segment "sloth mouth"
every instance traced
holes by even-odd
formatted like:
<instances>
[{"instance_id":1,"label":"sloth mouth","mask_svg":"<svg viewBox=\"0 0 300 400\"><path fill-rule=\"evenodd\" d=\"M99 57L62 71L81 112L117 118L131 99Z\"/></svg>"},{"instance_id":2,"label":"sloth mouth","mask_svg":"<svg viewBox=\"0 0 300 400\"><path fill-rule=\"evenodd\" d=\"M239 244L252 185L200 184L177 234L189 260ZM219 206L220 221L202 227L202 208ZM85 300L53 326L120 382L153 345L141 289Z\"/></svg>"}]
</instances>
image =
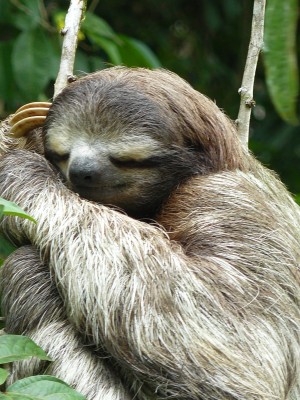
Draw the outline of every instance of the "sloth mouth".
<instances>
[{"instance_id":1,"label":"sloth mouth","mask_svg":"<svg viewBox=\"0 0 300 400\"><path fill-rule=\"evenodd\" d=\"M104 189L105 190L113 190L121 188L126 186L126 184L120 183L121 184L110 185L112 184L106 185L101 184L97 185L90 185L86 186L82 185L82 186L79 185L73 186L73 188L81 191L97 191L99 192Z\"/></svg>"},{"instance_id":2,"label":"sloth mouth","mask_svg":"<svg viewBox=\"0 0 300 400\"><path fill-rule=\"evenodd\" d=\"M124 212L131 216L136 217L136 204L130 192L127 191L128 185L124 184L120 184L112 186L107 185L107 186L102 185L100 186L88 187L80 186L73 188L73 191L77 193L81 198L106 206L115 210Z\"/></svg>"},{"instance_id":3,"label":"sloth mouth","mask_svg":"<svg viewBox=\"0 0 300 400\"><path fill-rule=\"evenodd\" d=\"M125 183L112 185L78 186L72 186L72 190L77 193L82 197L87 198L85 199L91 200L102 203L108 201L112 201L116 196L124 191L127 186Z\"/></svg>"}]
</instances>

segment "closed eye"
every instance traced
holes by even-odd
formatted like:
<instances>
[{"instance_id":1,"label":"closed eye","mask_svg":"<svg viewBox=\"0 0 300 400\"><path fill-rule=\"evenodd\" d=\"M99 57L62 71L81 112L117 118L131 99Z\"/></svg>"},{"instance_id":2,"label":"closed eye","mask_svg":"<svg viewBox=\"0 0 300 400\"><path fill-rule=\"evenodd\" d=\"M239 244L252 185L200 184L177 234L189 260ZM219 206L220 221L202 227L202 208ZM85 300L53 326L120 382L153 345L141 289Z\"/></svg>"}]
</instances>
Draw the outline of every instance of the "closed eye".
<instances>
[{"instance_id":1,"label":"closed eye","mask_svg":"<svg viewBox=\"0 0 300 400\"><path fill-rule=\"evenodd\" d=\"M55 152L50 150L46 150L45 153L46 158L53 163L56 164L60 162L67 161L70 155L69 153L59 154Z\"/></svg>"},{"instance_id":2,"label":"closed eye","mask_svg":"<svg viewBox=\"0 0 300 400\"><path fill-rule=\"evenodd\" d=\"M125 159L120 158L110 157L110 161L116 166L120 168L152 168L158 166L160 163L160 158L158 157L151 157L144 159L139 160L127 158Z\"/></svg>"}]
</instances>

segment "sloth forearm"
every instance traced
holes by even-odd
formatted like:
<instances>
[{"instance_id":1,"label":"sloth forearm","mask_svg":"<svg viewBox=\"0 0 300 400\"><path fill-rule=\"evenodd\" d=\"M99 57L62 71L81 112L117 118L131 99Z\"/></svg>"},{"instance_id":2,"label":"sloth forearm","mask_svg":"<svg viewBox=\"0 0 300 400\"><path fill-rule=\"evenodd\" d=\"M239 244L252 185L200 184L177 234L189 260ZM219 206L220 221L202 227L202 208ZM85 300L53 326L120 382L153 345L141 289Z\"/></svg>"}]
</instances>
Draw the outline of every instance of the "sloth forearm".
<instances>
[{"instance_id":1,"label":"sloth forearm","mask_svg":"<svg viewBox=\"0 0 300 400\"><path fill-rule=\"evenodd\" d=\"M171 304L173 294L172 289L180 286L181 277L186 274L193 278L187 264L192 264L191 260L186 259L179 245L172 244L167 237L160 229L135 220L105 207L82 200L76 195L66 189L43 158L28 152L12 152L0 160L0 195L18 204L38 221L37 226L30 221L9 217L2 222L1 229L21 244L28 241L37 246L43 256L49 263L58 285L66 301L68 312L77 323L86 318L97 322L90 323L93 328L93 336L97 337L99 331L105 334L111 327L110 317L113 312L115 317L119 319L119 312L126 325L134 312L135 295L142 297L139 293L135 293L135 288L144 291L157 290L158 296L165 296L164 302ZM130 299L127 305L126 293L130 293ZM18 163L19 155L23 163ZM74 272L75 259L77 268ZM157 299L159 304L162 299ZM150 295L155 298L154 293Z\"/></svg>"},{"instance_id":2,"label":"sloth forearm","mask_svg":"<svg viewBox=\"0 0 300 400\"><path fill-rule=\"evenodd\" d=\"M43 348L53 360L50 365L36 359L21 361L14 364L10 378L10 382L35 374L47 371L48 374L54 374L61 377L83 394L95 400L128 399L130 398L119 379L101 358L101 354L96 354L80 340L77 332L67 319L64 310L63 303L51 278L46 266L41 262L38 250L30 246L23 246L10 255L1 269L0 286L2 297L1 309L6 318L6 330L11 333L27 335ZM89 378L90 385L84 384Z\"/></svg>"}]
</instances>

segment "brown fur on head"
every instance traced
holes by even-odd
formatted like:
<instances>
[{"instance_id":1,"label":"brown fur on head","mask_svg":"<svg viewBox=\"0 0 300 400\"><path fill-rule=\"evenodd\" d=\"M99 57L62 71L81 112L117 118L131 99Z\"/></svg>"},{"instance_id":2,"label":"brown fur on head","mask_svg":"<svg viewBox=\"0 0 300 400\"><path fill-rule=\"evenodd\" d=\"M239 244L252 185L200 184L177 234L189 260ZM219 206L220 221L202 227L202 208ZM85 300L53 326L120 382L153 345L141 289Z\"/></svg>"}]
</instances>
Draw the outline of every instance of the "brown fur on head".
<instances>
[{"instance_id":1,"label":"brown fur on head","mask_svg":"<svg viewBox=\"0 0 300 400\"><path fill-rule=\"evenodd\" d=\"M191 176L238 168L244 169L247 163L233 125L211 100L197 92L183 80L176 75L163 70L152 71L143 69L112 68L85 77L66 88L55 100L51 108L44 127L46 157L59 167L72 189L84 197L104 204L118 206L131 215L137 217L153 217L169 194L176 186Z\"/></svg>"},{"instance_id":2,"label":"brown fur on head","mask_svg":"<svg viewBox=\"0 0 300 400\"><path fill-rule=\"evenodd\" d=\"M149 123L149 128L160 128L160 125L155 125L158 121L166 125L168 132L160 132L162 140L168 140L167 134L171 132L171 141L180 145L190 145L207 154L207 161L213 171L243 167L242 160L243 151L237 142L236 129L232 121L208 98L191 87L188 83L172 72L164 70L150 70L139 68L130 69L122 67L114 67L84 77L70 85L55 101L55 111L58 112L58 105L70 113L69 105L74 106L72 117L76 119L85 116L84 122L97 128L98 124L94 124L93 118L97 117L101 118L103 112L107 114L105 119L107 123L115 128L119 122L124 129L127 118L136 118L143 121L143 124ZM120 114L112 115L118 117L119 121L111 121L109 113L113 107L118 107ZM51 123L51 112L46 125ZM148 116L152 108L153 114ZM142 102L147 102L144 108ZM95 114L91 114L91 107Z\"/></svg>"}]
</instances>

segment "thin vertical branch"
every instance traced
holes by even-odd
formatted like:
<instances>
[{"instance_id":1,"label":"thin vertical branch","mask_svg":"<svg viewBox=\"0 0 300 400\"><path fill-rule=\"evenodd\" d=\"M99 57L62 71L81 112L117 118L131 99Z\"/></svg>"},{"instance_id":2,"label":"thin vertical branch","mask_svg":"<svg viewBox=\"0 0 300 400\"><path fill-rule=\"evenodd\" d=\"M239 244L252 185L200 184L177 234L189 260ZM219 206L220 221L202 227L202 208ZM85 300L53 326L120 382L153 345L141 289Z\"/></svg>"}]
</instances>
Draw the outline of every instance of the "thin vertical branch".
<instances>
[{"instance_id":1,"label":"thin vertical branch","mask_svg":"<svg viewBox=\"0 0 300 400\"><path fill-rule=\"evenodd\" d=\"M253 91L255 76L259 55L262 49L263 45L264 23L266 0L255 0L254 3L253 13L251 34L245 68L241 88L238 90L241 97L240 105L237 122L238 133L243 144L247 147L249 138L249 131L251 112L255 102L253 98Z\"/></svg>"},{"instance_id":2,"label":"thin vertical branch","mask_svg":"<svg viewBox=\"0 0 300 400\"><path fill-rule=\"evenodd\" d=\"M58 95L69 82L73 80L73 71L78 38L78 34L81 22L86 5L87 0L71 0L70 4L65 20L65 25L61 32L64 38L62 48L62 53L59 71L54 87L54 98Z\"/></svg>"}]
</instances>

